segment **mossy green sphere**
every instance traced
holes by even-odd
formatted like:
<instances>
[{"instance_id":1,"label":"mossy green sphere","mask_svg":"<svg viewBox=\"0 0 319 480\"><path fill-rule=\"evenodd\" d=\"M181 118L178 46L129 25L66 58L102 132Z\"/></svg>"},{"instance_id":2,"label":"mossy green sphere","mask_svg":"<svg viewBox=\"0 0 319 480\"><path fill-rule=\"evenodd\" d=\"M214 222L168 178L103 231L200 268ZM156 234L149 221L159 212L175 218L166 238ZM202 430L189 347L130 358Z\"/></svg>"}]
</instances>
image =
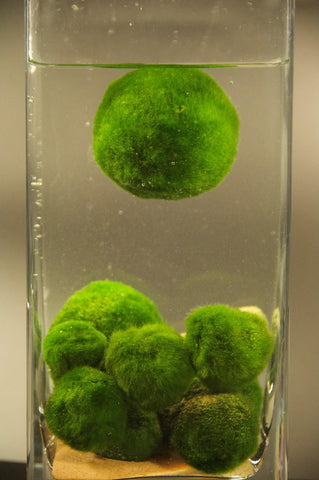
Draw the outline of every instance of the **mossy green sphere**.
<instances>
[{"instance_id":1,"label":"mossy green sphere","mask_svg":"<svg viewBox=\"0 0 319 480\"><path fill-rule=\"evenodd\" d=\"M120 387L134 403L144 410L159 411L178 401L189 387L194 375L188 351L183 338L169 326L164 325L146 325L140 328L133 327L127 330L114 333L111 337L106 355L106 371L113 375Z\"/></svg>"},{"instance_id":2,"label":"mossy green sphere","mask_svg":"<svg viewBox=\"0 0 319 480\"><path fill-rule=\"evenodd\" d=\"M125 431L127 416L127 407L123 392L119 388L112 377L98 370L88 367L77 367L67 373L59 379L45 407L45 416L48 426L54 435L75 449L97 453L111 447L115 443L121 442Z\"/></svg>"},{"instance_id":3,"label":"mossy green sphere","mask_svg":"<svg viewBox=\"0 0 319 480\"><path fill-rule=\"evenodd\" d=\"M106 337L89 323L78 321L67 321L52 328L46 336L43 343L43 350L44 360L50 368L50 372L54 382L68 371L78 366L89 366L99 368L104 364L104 360L106 345Z\"/></svg>"},{"instance_id":4,"label":"mossy green sphere","mask_svg":"<svg viewBox=\"0 0 319 480\"><path fill-rule=\"evenodd\" d=\"M265 318L259 314L243 311L223 305L215 305L197 308L186 318L186 342L191 352L191 357L197 375L212 392L231 392L239 389L257 377L265 367L273 350L273 337L269 329Z\"/></svg>"},{"instance_id":5,"label":"mossy green sphere","mask_svg":"<svg viewBox=\"0 0 319 480\"><path fill-rule=\"evenodd\" d=\"M199 395L190 400L184 405L175 422L171 441L173 446L188 464L203 472L213 474L224 473L233 469L254 454L258 446L259 421L255 412L242 396L228 393L224 394Z\"/></svg>"},{"instance_id":6,"label":"mossy green sphere","mask_svg":"<svg viewBox=\"0 0 319 480\"><path fill-rule=\"evenodd\" d=\"M149 323L161 323L163 321L153 302L135 289L120 282L115 282L107 280L92 282L83 288L70 297L57 316L52 326L71 320L76 320L90 322L94 327L105 335L108 340L113 331L120 330L135 326L139 327Z\"/></svg>"},{"instance_id":7,"label":"mossy green sphere","mask_svg":"<svg viewBox=\"0 0 319 480\"><path fill-rule=\"evenodd\" d=\"M159 420L160 422L164 440L165 443L169 446L170 442L170 438L174 427L175 422L179 414L187 402L191 399L199 395L205 395L210 394L209 389L200 382L198 378L194 378L189 388L183 396L178 402L171 406L158 413Z\"/></svg>"},{"instance_id":8,"label":"mossy green sphere","mask_svg":"<svg viewBox=\"0 0 319 480\"><path fill-rule=\"evenodd\" d=\"M263 392L261 387L257 379L256 379L242 387L238 392L238 395L241 395L246 398L247 404L250 404L250 408L255 412L258 418L261 416L261 411L263 399Z\"/></svg>"},{"instance_id":9,"label":"mossy green sphere","mask_svg":"<svg viewBox=\"0 0 319 480\"><path fill-rule=\"evenodd\" d=\"M211 393L206 386L201 383L196 377L190 387L181 400L172 406L166 409L162 412L160 412L159 417L164 438L166 443L170 445L170 440L174 427L176 421L183 410L189 401L200 396L204 396L211 395ZM238 397L242 399L245 403L250 408L251 412L255 412L257 420L260 416L263 397L262 390L256 378L237 393Z\"/></svg>"},{"instance_id":10,"label":"mossy green sphere","mask_svg":"<svg viewBox=\"0 0 319 480\"><path fill-rule=\"evenodd\" d=\"M109 458L128 461L144 461L148 459L158 451L161 445L162 435L158 419L156 414L152 412L144 412L131 407L128 410L127 422L123 439L119 444L115 443L106 450L105 450L100 454Z\"/></svg>"},{"instance_id":11,"label":"mossy green sphere","mask_svg":"<svg viewBox=\"0 0 319 480\"><path fill-rule=\"evenodd\" d=\"M219 184L230 170L237 149L239 122L236 110L220 86L207 74L195 68L159 67L143 67L127 74L110 84L96 113L93 134L93 143L95 158L104 173L122 188L139 197L175 200L195 196L210 190Z\"/></svg>"}]
</instances>

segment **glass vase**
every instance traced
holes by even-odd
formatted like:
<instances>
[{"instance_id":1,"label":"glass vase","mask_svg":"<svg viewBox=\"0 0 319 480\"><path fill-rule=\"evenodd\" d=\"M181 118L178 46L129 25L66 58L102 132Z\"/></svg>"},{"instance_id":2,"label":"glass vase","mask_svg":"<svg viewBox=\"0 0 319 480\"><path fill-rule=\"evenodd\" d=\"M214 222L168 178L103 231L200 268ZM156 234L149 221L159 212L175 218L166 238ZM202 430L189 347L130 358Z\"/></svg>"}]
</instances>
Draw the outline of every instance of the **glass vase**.
<instances>
[{"instance_id":1,"label":"glass vase","mask_svg":"<svg viewBox=\"0 0 319 480\"><path fill-rule=\"evenodd\" d=\"M295 4L289 0L238 1L234 0L26 0L27 35L28 353L28 480L106 480L147 477L287 479L286 443L287 313L287 267L290 197L291 95L293 18Z\"/></svg>"}]
</instances>

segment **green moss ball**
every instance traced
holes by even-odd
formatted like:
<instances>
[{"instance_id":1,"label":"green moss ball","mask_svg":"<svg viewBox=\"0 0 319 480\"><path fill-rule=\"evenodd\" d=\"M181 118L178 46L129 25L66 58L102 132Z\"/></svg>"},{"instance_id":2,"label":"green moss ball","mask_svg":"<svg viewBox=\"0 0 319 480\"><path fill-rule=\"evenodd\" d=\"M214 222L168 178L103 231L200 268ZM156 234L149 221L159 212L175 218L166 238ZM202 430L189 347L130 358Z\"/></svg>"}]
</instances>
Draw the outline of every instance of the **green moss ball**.
<instances>
[{"instance_id":1,"label":"green moss ball","mask_svg":"<svg viewBox=\"0 0 319 480\"><path fill-rule=\"evenodd\" d=\"M250 407L250 403L245 402L244 398L235 394L218 394L216 395L200 395L188 401L179 415L175 423L171 441L173 446L188 464L206 473L217 474L226 472L236 467L257 451L258 443L259 422L256 414Z\"/></svg>"},{"instance_id":2,"label":"green moss ball","mask_svg":"<svg viewBox=\"0 0 319 480\"><path fill-rule=\"evenodd\" d=\"M52 378L55 381L63 375L69 370L78 366L89 366L99 368L103 366L106 346L106 339L104 335L98 331L89 323L78 321L67 321L52 328L46 336L43 343L43 348L44 360L50 368Z\"/></svg>"},{"instance_id":3,"label":"green moss ball","mask_svg":"<svg viewBox=\"0 0 319 480\"><path fill-rule=\"evenodd\" d=\"M273 349L273 338L266 321L261 315L229 307L225 305L215 305L195 309L186 320L186 342L191 352L192 360L197 375L212 392L229 392L236 391L259 375L266 365Z\"/></svg>"},{"instance_id":4,"label":"green moss ball","mask_svg":"<svg viewBox=\"0 0 319 480\"><path fill-rule=\"evenodd\" d=\"M206 395L211 393L208 390L198 379L199 378L194 378L189 388L183 396L181 400L169 407L158 413L158 415L163 435L164 442L168 445L170 444L170 439L174 426L176 420L179 414L187 402L191 399L199 395Z\"/></svg>"},{"instance_id":5,"label":"green moss ball","mask_svg":"<svg viewBox=\"0 0 319 480\"><path fill-rule=\"evenodd\" d=\"M195 196L207 191L218 185L230 170L237 149L239 122L235 109L222 89L208 74L193 68L144 67L126 74L110 84L97 111L94 123L94 138L93 143L95 158L104 173L122 188L139 197L175 200Z\"/></svg>"},{"instance_id":6,"label":"green moss ball","mask_svg":"<svg viewBox=\"0 0 319 480\"><path fill-rule=\"evenodd\" d=\"M184 340L180 335L167 325L146 325L141 328L133 327L127 330L114 333L111 337L106 355L106 370L114 376L118 384L134 403L144 410L159 411L179 400L189 387L194 375L189 356Z\"/></svg>"},{"instance_id":7,"label":"green moss ball","mask_svg":"<svg viewBox=\"0 0 319 480\"><path fill-rule=\"evenodd\" d=\"M54 326L70 320L74 320L90 322L94 327L105 335L108 340L113 331L120 330L133 326L139 327L146 324L159 323L163 321L153 302L136 290L129 286L125 285L120 282L106 281L100 281L92 282L70 297L57 316L53 324Z\"/></svg>"},{"instance_id":8,"label":"green moss ball","mask_svg":"<svg viewBox=\"0 0 319 480\"><path fill-rule=\"evenodd\" d=\"M163 434L164 440L167 444L170 444L170 440L174 427L176 421L180 413L185 407L189 401L197 397L211 395L211 393L196 377L190 387L181 400L172 406L159 413L159 418ZM257 379L241 389L237 394L250 408L251 412L255 412L257 420L260 418L262 402L263 399L262 390Z\"/></svg>"},{"instance_id":9,"label":"green moss ball","mask_svg":"<svg viewBox=\"0 0 319 480\"><path fill-rule=\"evenodd\" d=\"M113 443L118 443L122 441L125 431L127 416L127 405L123 394L111 376L90 367L78 367L66 373L59 379L45 407L45 417L49 428L55 435L67 444L76 449L84 451L89 451L97 453L111 447Z\"/></svg>"},{"instance_id":10,"label":"green moss ball","mask_svg":"<svg viewBox=\"0 0 319 480\"><path fill-rule=\"evenodd\" d=\"M261 388L257 379L256 379L251 382L238 391L238 394L243 396L247 399L246 400L250 405L251 409L255 412L258 417L259 418L261 414L261 410L263 399L263 395L262 388Z\"/></svg>"},{"instance_id":11,"label":"green moss ball","mask_svg":"<svg viewBox=\"0 0 319 480\"><path fill-rule=\"evenodd\" d=\"M158 451L162 440L162 435L158 419L156 414L152 412L145 412L137 410L133 408L129 408L124 436L122 442L113 445L107 450L106 450L100 454L109 458L130 461L144 461L148 459Z\"/></svg>"}]
</instances>

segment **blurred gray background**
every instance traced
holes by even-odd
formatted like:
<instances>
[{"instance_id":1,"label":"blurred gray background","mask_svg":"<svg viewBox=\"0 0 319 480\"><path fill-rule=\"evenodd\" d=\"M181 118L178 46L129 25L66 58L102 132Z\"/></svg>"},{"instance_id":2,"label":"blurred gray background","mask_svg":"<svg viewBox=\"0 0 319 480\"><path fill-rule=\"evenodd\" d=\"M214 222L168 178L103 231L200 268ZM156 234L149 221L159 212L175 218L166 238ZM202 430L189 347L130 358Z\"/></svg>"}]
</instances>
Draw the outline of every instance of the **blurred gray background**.
<instances>
[{"instance_id":1,"label":"blurred gray background","mask_svg":"<svg viewBox=\"0 0 319 480\"><path fill-rule=\"evenodd\" d=\"M294 479L319 479L319 469L319 377L318 373L319 321L317 305L319 277L319 0L297 0L296 7L293 135L292 204L290 266L290 354L289 377L289 478ZM25 179L25 87L24 64L24 0L0 0L0 191L0 386L0 460L24 462L26 458L26 355L25 296L26 284Z\"/></svg>"}]
</instances>

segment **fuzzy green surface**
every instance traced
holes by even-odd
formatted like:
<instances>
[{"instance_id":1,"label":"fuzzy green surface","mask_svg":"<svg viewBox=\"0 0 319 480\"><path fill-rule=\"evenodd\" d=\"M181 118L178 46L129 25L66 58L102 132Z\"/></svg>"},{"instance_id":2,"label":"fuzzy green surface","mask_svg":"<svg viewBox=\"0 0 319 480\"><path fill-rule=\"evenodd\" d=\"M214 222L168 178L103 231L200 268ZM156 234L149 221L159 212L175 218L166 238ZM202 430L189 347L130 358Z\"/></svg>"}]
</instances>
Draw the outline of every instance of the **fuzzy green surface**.
<instances>
[{"instance_id":1,"label":"fuzzy green surface","mask_svg":"<svg viewBox=\"0 0 319 480\"><path fill-rule=\"evenodd\" d=\"M218 394L216 395L199 395L188 401L184 406L175 423L171 440L174 447L188 464L206 473L216 474L226 472L236 467L257 451L259 426L258 418L255 412L251 410L250 403L246 403L242 396L234 394Z\"/></svg>"},{"instance_id":2,"label":"fuzzy green surface","mask_svg":"<svg viewBox=\"0 0 319 480\"><path fill-rule=\"evenodd\" d=\"M142 409L154 411L159 411L178 401L189 387L194 375L188 352L183 338L168 325L146 325L140 328L131 328L127 330L114 333L110 339L105 362L106 370L114 376L118 384L133 402Z\"/></svg>"},{"instance_id":3,"label":"fuzzy green surface","mask_svg":"<svg viewBox=\"0 0 319 480\"><path fill-rule=\"evenodd\" d=\"M170 444L170 440L174 427L176 421L180 413L185 407L189 401L199 396L204 396L211 395L211 393L207 387L201 383L199 379L195 378L188 390L180 401L170 407L159 413L159 419L160 421L164 439L167 444ZM257 379L255 379L236 393L236 395L244 401L251 410L251 412L256 412L256 418L260 418L263 397L262 390Z\"/></svg>"},{"instance_id":4,"label":"fuzzy green surface","mask_svg":"<svg viewBox=\"0 0 319 480\"><path fill-rule=\"evenodd\" d=\"M191 399L199 395L206 395L210 393L206 387L195 377L189 388L180 400L176 403L165 409L158 414L161 427L163 434L164 441L166 444L170 444L170 439L174 426L175 422L186 403Z\"/></svg>"},{"instance_id":5,"label":"fuzzy green surface","mask_svg":"<svg viewBox=\"0 0 319 480\"><path fill-rule=\"evenodd\" d=\"M158 419L156 414L152 412L143 412L129 407L127 419L127 422L123 439L120 443L115 443L108 449L100 453L104 456L114 459L129 461L144 461L148 459L157 452L161 444L162 439L162 435Z\"/></svg>"},{"instance_id":6,"label":"fuzzy green surface","mask_svg":"<svg viewBox=\"0 0 319 480\"><path fill-rule=\"evenodd\" d=\"M135 326L139 327L149 323L161 323L162 319L153 302L144 295L133 288L122 283L107 280L92 282L83 288L70 297L61 310L54 321L53 326L71 320L76 320L90 322L94 327L105 335L108 340L113 331L120 330Z\"/></svg>"},{"instance_id":7,"label":"fuzzy green surface","mask_svg":"<svg viewBox=\"0 0 319 480\"><path fill-rule=\"evenodd\" d=\"M238 395L242 395L250 405L251 408L259 418L261 414L261 410L263 399L263 392L261 387L257 379L253 380L253 381L246 385L238 391Z\"/></svg>"},{"instance_id":8,"label":"fuzzy green surface","mask_svg":"<svg viewBox=\"0 0 319 480\"><path fill-rule=\"evenodd\" d=\"M103 366L106 346L106 337L89 323L78 321L69 321L58 325L51 329L46 336L43 343L43 350L44 360L50 368L52 378L55 381L68 371L78 366L89 366L99 368Z\"/></svg>"},{"instance_id":9,"label":"fuzzy green surface","mask_svg":"<svg viewBox=\"0 0 319 480\"><path fill-rule=\"evenodd\" d=\"M263 316L222 305L214 305L199 308L193 311L186 319L186 342L191 352L191 357L197 375L212 392L230 392L238 390L251 381L265 368L273 349L273 337Z\"/></svg>"},{"instance_id":10,"label":"fuzzy green surface","mask_svg":"<svg viewBox=\"0 0 319 480\"><path fill-rule=\"evenodd\" d=\"M218 185L230 170L237 150L239 120L235 109L221 87L207 74L197 69L186 68L144 67L127 74L110 84L96 113L93 134L93 146L96 161L104 172L108 176L121 187L139 197L177 200L198 195L207 191Z\"/></svg>"},{"instance_id":11,"label":"fuzzy green surface","mask_svg":"<svg viewBox=\"0 0 319 480\"><path fill-rule=\"evenodd\" d=\"M123 394L111 376L90 367L78 367L63 375L56 384L53 392L49 399L45 408L45 417L48 425L53 434L75 449L84 451L99 452L111 447L115 443L122 441L125 430L127 417L127 405Z\"/></svg>"}]
</instances>

